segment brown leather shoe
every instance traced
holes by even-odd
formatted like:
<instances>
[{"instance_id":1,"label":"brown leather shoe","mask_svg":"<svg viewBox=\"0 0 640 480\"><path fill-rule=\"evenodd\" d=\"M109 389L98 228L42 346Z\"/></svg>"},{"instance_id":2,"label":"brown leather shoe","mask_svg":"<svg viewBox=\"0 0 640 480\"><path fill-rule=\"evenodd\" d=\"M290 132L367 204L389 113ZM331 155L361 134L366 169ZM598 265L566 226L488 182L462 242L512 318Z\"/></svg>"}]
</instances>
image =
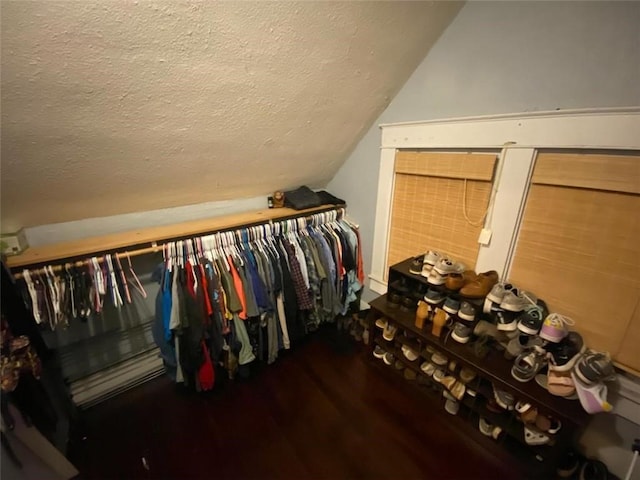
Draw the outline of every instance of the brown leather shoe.
<instances>
[{"instance_id":1,"label":"brown leather shoe","mask_svg":"<svg viewBox=\"0 0 640 480\"><path fill-rule=\"evenodd\" d=\"M460 293L463 296L469 298L483 298L489 293L495 284L499 282L499 277L497 271L490 271L478 274L474 280L466 284L461 288Z\"/></svg>"},{"instance_id":2,"label":"brown leather shoe","mask_svg":"<svg viewBox=\"0 0 640 480\"><path fill-rule=\"evenodd\" d=\"M455 291L459 290L467 284L475 280L477 276L474 270L466 270L461 274L457 273L453 273L448 275L445 281L445 287L450 290Z\"/></svg>"}]
</instances>

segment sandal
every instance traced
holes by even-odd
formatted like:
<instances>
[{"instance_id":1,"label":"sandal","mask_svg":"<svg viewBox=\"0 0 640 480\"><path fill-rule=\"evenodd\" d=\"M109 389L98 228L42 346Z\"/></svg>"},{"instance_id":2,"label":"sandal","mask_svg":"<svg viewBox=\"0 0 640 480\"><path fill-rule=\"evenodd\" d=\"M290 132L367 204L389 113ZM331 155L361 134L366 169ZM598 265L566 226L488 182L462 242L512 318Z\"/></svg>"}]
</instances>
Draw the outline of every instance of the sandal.
<instances>
[{"instance_id":1,"label":"sandal","mask_svg":"<svg viewBox=\"0 0 640 480\"><path fill-rule=\"evenodd\" d=\"M536 346L532 349L524 352L517 357L511 370L513 378L521 382L527 382L533 379L546 363L546 352L542 347Z\"/></svg>"},{"instance_id":2,"label":"sandal","mask_svg":"<svg viewBox=\"0 0 640 480\"><path fill-rule=\"evenodd\" d=\"M534 446L543 445L550 443L551 439L547 434L541 432L534 428L525 425L524 430L524 437L526 444Z\"/></svg>"}]
</instances>

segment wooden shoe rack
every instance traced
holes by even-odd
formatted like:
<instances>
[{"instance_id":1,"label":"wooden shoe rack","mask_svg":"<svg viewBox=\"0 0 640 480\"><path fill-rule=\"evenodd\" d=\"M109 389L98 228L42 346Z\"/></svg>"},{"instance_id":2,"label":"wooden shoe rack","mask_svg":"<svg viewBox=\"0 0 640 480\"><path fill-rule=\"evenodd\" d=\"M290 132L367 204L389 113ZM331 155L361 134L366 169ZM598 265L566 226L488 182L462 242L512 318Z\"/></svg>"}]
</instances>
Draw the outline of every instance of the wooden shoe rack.
<instances>
[{"instance_id":1,"label":"wooden shoe rack","mask_svg":"<svg viewBox=\"0 0 640 480\"><path fill-rule=\"evenodd\" d=\"M431 322L427 321L422 329L415 327L415 308L409 308L409 298L416 303L431 287L424 277L409 272L412 258L390 267L387 294L379 297L370 303L371 308L368 318L370 331L369 358L384 371L403 375L403 370L387 365L373 356L372 351L377 344L391 353L408 368L417 373L417 379L411 382L415 388L424 393L434 405L442 409L442 414L449 416L453 427L460 429L461 433L475 439L493 455L501 457L521 470L524 476L535 478L553 478L557 464L568 447L577 441L577 437L586 424L589 416L582 408L578 400L570 400L552 395L533 380L526 383L517 382L511 375L512 362L505 359L502 352L492 348L482 359L474 353L474 338L468 344L460 344L449 337L446 327L439 338L431 334ZM493 396L493 385L514 395L515 399L528 402L537 407L539 414L545 414L561 421L562 427L557 434L551 435L553 443L537 446L526 445L523 425L515 411L493 412L486 407ZM475 397L465 394L460 403L460 410L455 417L444 411L443 386L421 371L419 366L432 355L427 349L439 351L458 365L454 373L447 370L447 375L455 375L463 365L477 371L477 376L466 387L476 392ZM375 320L382 317L399 328L392 342L383 338L383 331L375 326ZM502 432L497 439L483 435L478 428L480 416L501 428ZM402 344L407 344L420 353L420 357L412 363L401 352Z\"/></svg>"}]
</instances>

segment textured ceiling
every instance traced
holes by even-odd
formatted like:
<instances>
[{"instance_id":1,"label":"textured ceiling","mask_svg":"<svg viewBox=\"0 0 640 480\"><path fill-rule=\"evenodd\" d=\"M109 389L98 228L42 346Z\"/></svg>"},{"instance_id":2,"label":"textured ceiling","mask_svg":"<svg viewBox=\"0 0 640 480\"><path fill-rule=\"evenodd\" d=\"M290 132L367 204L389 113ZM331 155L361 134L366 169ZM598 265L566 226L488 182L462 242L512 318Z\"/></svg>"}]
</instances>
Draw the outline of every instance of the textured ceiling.
<instances>
[{"instance_id":1,"label":"textured ceiling","mask_svg":"<svg viewBox=\"0 0 640 480\"><path fill-rule=\"evenodd\" d=\"M2 156L1 161L2 231L11 231L21 227L204 202L257 196L301 185L323 186L334 174L364 132L393 97L461 7L459 2L355 2L333 3L241 2L45 1L2 1Z\"/></svg>"}]
</instances>

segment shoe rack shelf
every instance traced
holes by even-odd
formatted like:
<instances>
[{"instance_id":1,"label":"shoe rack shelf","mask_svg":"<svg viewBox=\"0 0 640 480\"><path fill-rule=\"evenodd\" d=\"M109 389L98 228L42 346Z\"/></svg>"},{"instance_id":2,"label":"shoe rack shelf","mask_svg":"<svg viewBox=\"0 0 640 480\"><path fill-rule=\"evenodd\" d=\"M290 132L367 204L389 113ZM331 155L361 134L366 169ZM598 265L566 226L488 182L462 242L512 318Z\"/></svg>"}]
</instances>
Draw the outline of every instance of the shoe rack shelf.
<instances>
[{"instance_id":1,"label":"shoe rack shelf","mask_svg":"<svg viewBox=\"0 0 640 480\"><path fill-rule=\"evenodd\" d=\"M368 318L370 331L370 359L403 377L403 371L374 358L372 352L375 345L379 345L417 374L417 381L411 382L421 390L430 393L433 400L445 404L441 394L444 387L420 370L420 364L431 355L424 350L429 345L461 366L468 366L479 374L467 387L477 392L475 398L465 394L460 404L460 412L450 420L458 424L462 419L466 435L470 435L485 445L499 448L513 456L523 465L530 476L546 476L553 470L565 448L575 440L578 433L587 423L589 416L581 407L578 401L553 396L534 381L524 383L516 381L511 375L512 363L504 358L502 353L491 348L486 356L479 358L474 352L472 342L461 344L451 339L445 327L440 338L431 334L431 323L426 321L423 329L415 326L415 310L400 302L390 303L390 296L395 293L404 298L411 298L416 301L424 296L428 288L438 288L450 295L456 296L443 287L430 286L424 277L410 273L411 258L389 268L389 292L370 302L371 310ZM562 428L554 437L554 444L538 446L527 445L524 439L524 426L512 412L497 413L488 409L487 404L493 397L492 385L513 394L517 400L527 401L536 406L540 414L547 414L562 421ZM478 420L480 416L501 427L504 432L497 441L478 432ZM382 330L375 326L375 319L383 317L398 327L398 333L392 342L383 339ZM406 343L420 353L420 357L413 363L402 354L400 346Z\"/></svg>"}]
</instances>

